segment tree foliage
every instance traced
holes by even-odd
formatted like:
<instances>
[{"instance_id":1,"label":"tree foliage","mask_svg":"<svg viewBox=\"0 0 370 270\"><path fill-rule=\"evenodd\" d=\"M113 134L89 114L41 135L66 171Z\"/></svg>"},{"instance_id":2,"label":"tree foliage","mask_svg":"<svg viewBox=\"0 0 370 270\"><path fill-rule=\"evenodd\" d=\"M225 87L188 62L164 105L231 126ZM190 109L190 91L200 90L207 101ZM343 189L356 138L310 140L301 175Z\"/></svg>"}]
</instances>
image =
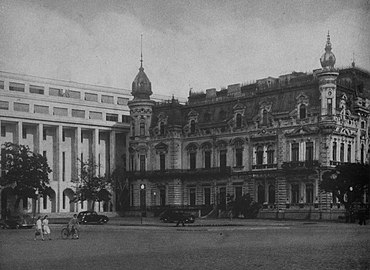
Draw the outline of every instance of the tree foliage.
<instances>
[{"instance_id":1,"label":"tree foliage","mask_svg":"<svg viewBox=\"0 0 370 270\"><path fill-rule=\"evenodd\" d=\"M343 164L345 165L340 165L333 169L324 173L320 184L320 188L327 192L332 192L335 197L339 200L339 202L345 205L346 209L354 202L358 201L360 202L362 198L365 191L368 190L370 178L370 168L369 164Z\"/></svg>"},{"instance_id":2,"label":"tree foliage","mask_svg":"<svg viewBox=\"0 0 370 270\"><path fill-rule=\"evenodd\" d=\"M99 167L93 160L89 160L85 162L80 160L81 166L81 172L79 178L72 180L76 185L76 200L81 201L87 200L93 202L91 207L93 210L95 201L109 201L111 196L110 191L107 191L111 189L111 178L105 175L100 177L97 173Z\"/></svg>"},{"instance_id":3,"label":"tree foliage","mask_svg":"<svg viewBox=\"0 0 370 270\"><path fill-rule=\"evenodd\" d=\"M123 167L117 167L113 172L111 177L112 179L112 183L111 183L117 197L116 196L117 206L117 210L121 211L128 210L130 206L129 197L129 192L128 185L127 185L125 177L126 171Z\"/></svg>"},{"instance_id":4,"label":"tree foliage","mask_svg":"<svg viewBox=\"0 0 370 270\"><path fill-rule=\"evenodd\" d=\"M7 142L2 145L1 152L1 169L6 173L3 173L0 179L0 186L13 186L13 194L17 195L20 198L30 198L37 199L37 191L40 193L48 193L49 189L49 174L51 171L46 158L42 155L31 151L28 146L15 144L10 142Z\"/></svg>"}]
</instances>

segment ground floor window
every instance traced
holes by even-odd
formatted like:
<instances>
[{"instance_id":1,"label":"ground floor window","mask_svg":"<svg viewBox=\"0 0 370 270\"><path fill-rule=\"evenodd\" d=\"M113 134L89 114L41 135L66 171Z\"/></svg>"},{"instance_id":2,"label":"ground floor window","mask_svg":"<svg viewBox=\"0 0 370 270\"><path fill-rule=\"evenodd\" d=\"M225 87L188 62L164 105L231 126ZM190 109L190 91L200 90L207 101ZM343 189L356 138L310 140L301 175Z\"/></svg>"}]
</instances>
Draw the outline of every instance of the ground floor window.
<instances>
[{"instance_id":1,"label":"ground floor window","mask_svg":"<svg viewBox=\"0 0 370 270\"><path fill-rule=\"evenodd\" d=\"M263 185L259 185L258 188L258 200L257 200L259 204L263 204L265 201L265 190Z\"/></svg>"},{"instance_id":2,"label":"ground floor window","mask_svg":"<svg viewBox=\"0 0 370 270\"><path fill-rule=\"evenodd\" d=\"M206 205L210 205L211 203L211 189L209 188L204 188L204 204Z\"/></svg>"},{"instance_id":3,"label":"ground floor window","mask_svg":"<svg viewBox=\"0 0 370 270\"><path fill-rule=\"evenodd\" d=\"M165 206L166 204L166 190L164 187L160 189L160 206Z\"/></svg>"},{"instance_id":4,"label":"ground floor window","mask_svg":"<svg viewBox=\"0 0 370 270\"><path fill-rule=\"evenodd\" d=\"M297 184L292 184L291 193L291 202L294 203L298 203L299 201L299 185Z\"/></svg>"},{"instance_id":5,"label":"ground floor window","mask_svg":"<svg viewBox=\"0 0 370 270\"><path fill-rule=\"evenodd\" d=\"M275 189L274 185L270 185L269 188L269 202L270 204L274 204L275 202Z\"/></svg>"},{"instance_id":6,"label":"ground floor window","mask_svg":"<svg viewBox=\"0 0 370 270\"><path fill-rule=\"evenodd\" d=\"M306 187L306 202L309 203L313 203L313 184L307 184Z\"/></svg>"},{"instance_id":7,"label":"ground floor window","mask_svg":"<svg viewBox=\"0 0 370 270\"><path fill-rule=\"evenodd\" d=\"M189 191L189 198L190 204L191 206L195 206L196 202L196 188L190 188Z\"/></svg>"}]
</instances>

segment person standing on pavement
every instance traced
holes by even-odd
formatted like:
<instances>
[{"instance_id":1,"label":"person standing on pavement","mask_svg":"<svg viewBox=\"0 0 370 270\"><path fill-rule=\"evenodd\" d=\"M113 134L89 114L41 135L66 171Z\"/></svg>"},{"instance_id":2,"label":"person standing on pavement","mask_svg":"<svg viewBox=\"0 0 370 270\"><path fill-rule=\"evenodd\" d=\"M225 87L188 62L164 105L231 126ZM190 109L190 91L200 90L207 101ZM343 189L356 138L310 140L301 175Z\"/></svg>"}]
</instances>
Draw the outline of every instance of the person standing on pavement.
<instances>
[{"instance_id":1,"label":"person standing on pavement","mask_svg":"<svg viewBox=\"0 0 370 270\"><path fill-rule=\"evenodd\" d=\"M41 218L39 215L38 218L36 222L36 227L34 239L36 241L37 236L40 235L43 241L44 241L42 226L42 223Z\"/></svg>"},{"instance_id":2,"label":"person standing on pavement","mask_svg":"<svg viewBox=\"0 0 370 270\"><path fill-rule=\"evenodd\" d=\"M49 240L51 240L51 232L49 226L48 216L46 214L42 221L42 225L43 231L45 235L45 238L47 234Z\"/></svg>"}]
</instances>

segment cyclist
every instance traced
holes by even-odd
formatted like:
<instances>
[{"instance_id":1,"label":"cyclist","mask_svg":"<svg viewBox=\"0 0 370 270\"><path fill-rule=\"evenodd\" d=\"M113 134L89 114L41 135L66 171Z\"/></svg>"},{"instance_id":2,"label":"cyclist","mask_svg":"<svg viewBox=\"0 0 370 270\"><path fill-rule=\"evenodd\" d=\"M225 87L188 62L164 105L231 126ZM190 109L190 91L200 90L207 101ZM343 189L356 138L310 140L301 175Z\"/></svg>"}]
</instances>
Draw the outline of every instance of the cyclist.
<instances>
[{"instance_id":1,"label":"cyclist","mask_svg":"<svg viewBox=\"0 0 370 270\"><path fill-rule=\"evenodd\" d=\"M78 235L77 231L78 225L79 223L77 218L77 214L74 214L72 219L69 222L67 227L70 233L74 233L72 234L77 236L76 237L78 240Z\"/></svg>"}]
</instances>

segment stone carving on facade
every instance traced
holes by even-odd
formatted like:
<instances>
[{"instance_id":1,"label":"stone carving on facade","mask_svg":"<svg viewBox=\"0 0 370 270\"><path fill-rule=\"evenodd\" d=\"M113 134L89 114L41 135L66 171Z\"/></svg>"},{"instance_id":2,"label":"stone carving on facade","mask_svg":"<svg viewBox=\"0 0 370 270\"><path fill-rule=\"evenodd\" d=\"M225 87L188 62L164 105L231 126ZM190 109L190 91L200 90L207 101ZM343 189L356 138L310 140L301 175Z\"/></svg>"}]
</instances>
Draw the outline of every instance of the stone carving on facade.
<instances>
[{"instance_id":1,"label":"stone carving on facade","mask_svg":"<svg viewBox=\"0 0 370 270\"><path fill-rule=\"evenodd\" d=\"M157 154L167 153L168 151L168 145L162 142L159 143L154 147L156 151Z\"/></svg>"}]
</instances>

